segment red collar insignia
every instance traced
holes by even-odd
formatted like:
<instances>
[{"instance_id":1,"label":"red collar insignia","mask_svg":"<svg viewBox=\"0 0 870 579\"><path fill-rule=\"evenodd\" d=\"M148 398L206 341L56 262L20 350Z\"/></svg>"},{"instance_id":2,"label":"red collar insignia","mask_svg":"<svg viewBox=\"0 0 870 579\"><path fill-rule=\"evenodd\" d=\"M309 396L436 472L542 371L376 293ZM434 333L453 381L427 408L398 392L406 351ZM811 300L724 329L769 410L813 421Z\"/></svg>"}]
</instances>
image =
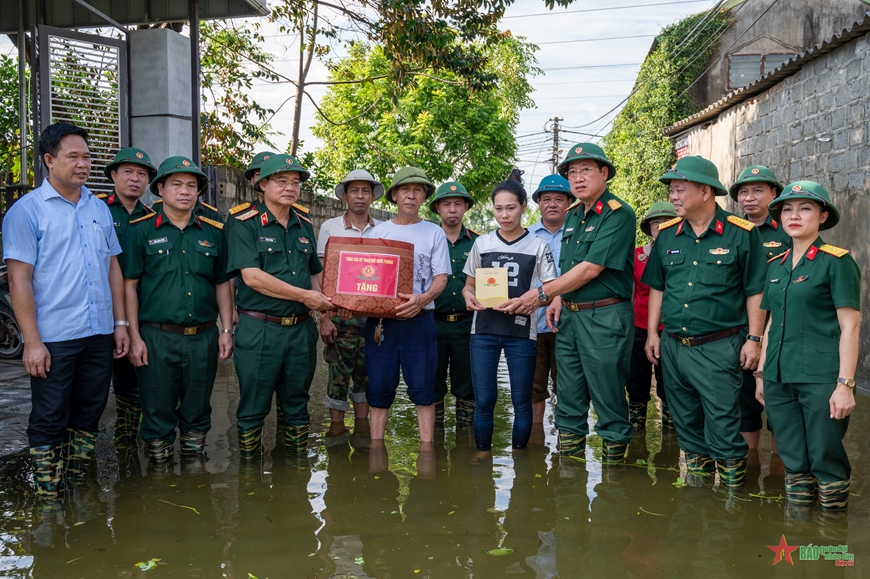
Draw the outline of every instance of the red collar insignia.
<instances>
[{"instance_id":1,"label":"red collar insignia","mask_svg":"<svg viewBox=\"0 0 870 579\"><path fill-rule=\"evenodd\" d=\"M676 229L675 235L679 235L682 232L685 221L681 221L679 225L677 231Z\"/></svg>"},{"instance_id":2,"label":"red collar insignia","mask_svg":"<svg viewBox=\"0 0 870 579\"><path fill-rule=\"evenodd\" d=\"M776 220L772 219L770 223L771 225L774 229L778 229L778 224Z\"/></svg>"},{"instance_id":3,"label":"red collar insignia","mask_svg":"<svg viewBox=\"0 0 870 579\"><path fill-rule=\"evenodd\" d=\"M155 222L155 227L157 230L161 226L163 222L162 218L162 214L161 214L157 216Z\"/></svg>"},{"instance_id":4,"label":"red collar insignia","mask_svg":"<svg viewBox=\"0 0 870 579\"><path fill-rule=\"evenodd\" d=\"M196 223L199 227L201 229L203 229L203 227L198 216L194 216L194 219Z\"/></svg>"},{"instance_id":5,"label":"red collar insignia","mask_svg":"<svg viewBox=\"0 0 870 579\"><path fill-rule=\"evenodd\" d=\"M113 204L115 200L115 195L114 193L108 197L107 202L109 205Z\"/></svg>"},{"instance_id":6,"label":"red collar insignia","mask_svg":"<svg viewBox=\"0 0 870 579\"><path fill-rule=\"evenodd\" d=\"M807 259L811 261L814 260L814 259L818 252L818 248L816 246L812 245L807 251L805 255Z\"/></svg>"},{"instance_id":7,"label":"red collar insignia","mask_svg":"<svg viewBox=\"0 0 870 579\"><path fill-rule=\"evenodd\" d=\"M604 206L604 204L599 200L596 204L593 209L596 213L600 215L602 213Z\"/></svg>"},{"instance_id":8,"label":"red collar insignia","mask_svg":"<svg viewBox=\"0 0 870 579\"><path fill-rule=\"evenodd\" d=\"M266 212L261 213L261 222L262 226L266 226L268 224L269 220L268 216Z\"/></svg>"},{"instance_id":9,"label":"red collar insignia","mask_svg":"<svg viewBox=\"0 0 870 579\"><path fill-rule=\"evenodd\" d=\"M717 219L716 221L715 230L718 234L722 235L724 230L723 225L721 221Z\"/></svg>"}]
</instances>

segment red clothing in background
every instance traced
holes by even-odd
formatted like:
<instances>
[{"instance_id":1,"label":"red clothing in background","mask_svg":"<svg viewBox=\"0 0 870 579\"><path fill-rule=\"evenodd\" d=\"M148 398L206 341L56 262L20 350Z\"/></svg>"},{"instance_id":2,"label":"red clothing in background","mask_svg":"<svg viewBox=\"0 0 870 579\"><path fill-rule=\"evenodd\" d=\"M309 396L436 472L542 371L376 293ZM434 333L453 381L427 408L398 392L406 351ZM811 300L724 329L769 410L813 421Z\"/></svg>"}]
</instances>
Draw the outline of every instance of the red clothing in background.
<instances>
[{"instance_id":1,"label":"red clothing in background","mask_svg":"<svg viewBox=\"0 0 870 579\"><path fill-rule=\"evenodd\" d=\"M634 300L635 326L644 329L648 329L648 304L650 291L650 287L644 284L640 281L647 263L643 246L635 248L634 259L634 281L635 285ZM659 331L663 330L664 326L660 324Z\"/></svg>"}]
</instances>

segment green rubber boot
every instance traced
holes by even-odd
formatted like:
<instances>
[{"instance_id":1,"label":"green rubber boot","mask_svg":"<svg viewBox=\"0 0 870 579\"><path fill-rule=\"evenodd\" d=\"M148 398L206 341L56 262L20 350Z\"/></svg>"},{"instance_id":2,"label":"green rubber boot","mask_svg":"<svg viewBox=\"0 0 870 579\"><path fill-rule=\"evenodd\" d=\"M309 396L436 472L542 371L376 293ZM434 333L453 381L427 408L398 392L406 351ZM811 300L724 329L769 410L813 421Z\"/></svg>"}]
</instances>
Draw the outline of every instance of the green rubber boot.
<instances>
[{"instance_id":1,"label":"green rubber boot","mask_svg":"<svg viewBox=\"0 0 870 579\"><path fill-rule=\"evenodd\" d=\"M645 428L647 417L647 403L634 402L628 401L629 413L629 419L635 431Z\"/></svg>"},{"instance_id":2,"label":"green rubber boot","mask_svg":"<svg viewBox=\"0 0 870 579\"><path fill-rule=\"evenodd\" d=\"M711 486L714 481L714 474L716 471L716 465L714 460L710 456L706 455L690 453L685 454L687 470L686 481L687 485L694 487Z\"/></svg>"},{"instance_id":3,"label":"green rubber boot","mask_svg":"<svg viewBox=\"0 0 870 579\"><path fill-rule=\"evenodd\" d=\"M811 473L791 473L787 472L785 476L785 482L786 498L788 503L800 506L811 506L814 502L816 495L816 479Z\"/></svg>"},{"instance_id":4,"label":"green rubber boot","mask_svg":"<svg viewBox=\"0 0 870 579\"><path fill-rule=\"evenodd\" d=\"M84 482L94 452L97 434L86 431L67 428L65 441L63 447L65 467L65 480L67 487L74 487Z\"/></svg>"},{"instance_id":5,"label":"green rubber boot","mask_svg":"<svg viewBox=\"0 0 870 579\"><path fill-rule=\"evenodd\" d=\"M627 445L628 444L615 442L614 441L602 440L602 464L610 464L622 462L625 456Z\"/></svg>"},{"instance_id":6,"label":"green rubber boot","mask_svg":"<svg viewBox=\"0 0 870 579\"><path fill-rule=\"evenodd\" d=\"M153 464L164 464L172 462L173 454L173 443L159 439L151 441L146 441L147 453Z\"/></svg>"},{"instance_id":7,"label":"green rubber boot","mask_svg":"<svg viewBox=\"0 0 870 579\"><path fill-rule=\"evenodd\" d=\"M676 429L674 423L669 407L666 402L662 402L661 409L662 429L671 431Z\"/></svg>"},{"instance_id":8,"label":"green rubber boot","mask_svg":"<svg viewBox=\"0 0 870 579\"><path fill-rule=\"evenodd\" d=\"M308 444L308 439L310 428L309 424L303 425L286 425L284 430L285 434L285 452L289 454L294 454L301 455L306 453Z\"/></svg>"},{"instance_id":9,"label":"green rubber boot","mask_svg":"<svg viewBox=\"0 0 870 579\"><path fill-rule=\"evenodd\" d=\"M569 432L559 432L559 440L558 447L560 454L580 458L585 458L586 436L577 435Z\"/></svg>"},{"instance_id":10,"label":"green rubber boot","mask_svg":"<svg viewBox=\"0 0 870 579\"><path fill-rule=\"evenodd\" d=\"M240 458L247 460L257 457L262 453L262 426L248 431L238 431L239 442Z\"/></svg>"},{"instance_id":11,"label":"green rubber boot","mask_svg":"<svg viewBox=\"0 0 870 579\"><path fill-rule=\"evenodd\" d=\"M116 394L116 419L114 437L113 436L114 443L117 448L135 447L137 444L137 436L142 412L140 402L137 397L129 397Z\"/></svg>"},{"instance_id":12,"label":"green rubber boot","mask_svg":"<svg viewBox=\"0 0 870 579\"><path fill-rule=\"evenodd\" d=\"M436 425L443 425L445 418L445 407L444 398L435 400L435 421Z\"/></svg>"},{"instance_id":13,"label":"green rubber boot","mask_svg":"<svg viewBox=\"0 0 870 579\"><path fill-rule=\"evenodd\" d=\"M55 499L58 495L62 478L63 460L61 445L44 445L30 448L30 452L36 496L45 499Z\"/></svg>"},{"instance_id":14,"label":"green rubber boot","mask_svg":"<svg viewBox=\"0 0 870 579\"><path fill-rule=\"evenodd\" d=\"M474 420L474 400L469 400L463 399L456 397L456 427L472 427ZM442 416L443 414L443 399L442 402ZM436 415L437 413L437 406L436 408Z\"/></svg>"},{"instance_id":15,"label":"green rubber boot","mask_svg":"<svg viewBox=\"0 0 870 579\"><path fill-rule=\"evenodd\" d=\"M721 484L728 488L735 488L740 487L746 484L746 479L747 457L744 456L717 461L717 467Z\"/></svg>"},{"instance_id":16,"label":"green rubber boot","mask_svg":"<svg viewBox=\"0 0 870 579\"><path fill-rule=\"evenodd\" d=\"M829 483L818 482L818 487L819 505L821 509L829 511L847 509L850 489L850 480L844 481L837 481Z\"/></svg>"},{"instance_id":17,"label":"green rubber boot","mask_svg":"<svg viewBox=\"0 0 870 579\"><path fill-rule=\"evenodd\" d=\"M184 457L193 457L200 456L204 453L206 434L206 432L198 431L181 432L180 443L180 454Z\"/></svg>"}]
</instances>

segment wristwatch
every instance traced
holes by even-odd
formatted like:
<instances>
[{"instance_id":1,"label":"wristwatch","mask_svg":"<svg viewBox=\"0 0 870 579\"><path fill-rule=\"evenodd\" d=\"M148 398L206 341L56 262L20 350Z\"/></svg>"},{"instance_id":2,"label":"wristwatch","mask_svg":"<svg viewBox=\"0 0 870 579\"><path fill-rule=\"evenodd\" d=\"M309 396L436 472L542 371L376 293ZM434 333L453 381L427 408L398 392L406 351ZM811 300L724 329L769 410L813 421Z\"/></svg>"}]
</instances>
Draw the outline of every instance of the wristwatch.
<instances>
[{"instance_id":1,"label":"wristwatch","mask_svg":"<svg viewBox=\"0 0 870 579\"><path fill-rule=\"evenodd\" d=\"M842 384L847 386L848 388L853 389L856 387L856 383L855 379L851 378L838 377L837 379L837 383Z\"/></svg>"},{"instance_id":2,"label":"wristwatch","mask_svg":"<svg viewBox=\"0 0 870 579\"><path fill-rule=\"evenodd\" d=\"M543 289L543 286L542 286L538 288L538 298L541 303L548 301L549 297L545 292Z\"/></svg>"},{"instance_id":3,"label":"wristwatch","mask_svg":"<svg viewBox=\"0 0 870 579\"><path fill-rule=\"evenodd\" d=\"M762 339L760 336L755 335L747 335L747 340L753 341L759 344L760 346Z\"/></svg>"},{"instance_id":4,"label":"wristwatch","mask_svg":"<svg viewBox=\"0 0 870 579\"><path fill-rule=\"evenodd\" d=\"M234 336L235 332L235 329L233 328L224 328L220 331L222 331L222 333L229 334L230 336Z\"/></svg>"},{"instance_id":5,"label":"wristwatch","mask_svg":"<svg viewBox=\"0 0 870 579\"><path fill-rule=\"evenodd\" d=\"M125 327L129 327L129 321L127 320L115 320L114 323L114 327L118 327L122 326Z\"/></svg>"}]
</instances>

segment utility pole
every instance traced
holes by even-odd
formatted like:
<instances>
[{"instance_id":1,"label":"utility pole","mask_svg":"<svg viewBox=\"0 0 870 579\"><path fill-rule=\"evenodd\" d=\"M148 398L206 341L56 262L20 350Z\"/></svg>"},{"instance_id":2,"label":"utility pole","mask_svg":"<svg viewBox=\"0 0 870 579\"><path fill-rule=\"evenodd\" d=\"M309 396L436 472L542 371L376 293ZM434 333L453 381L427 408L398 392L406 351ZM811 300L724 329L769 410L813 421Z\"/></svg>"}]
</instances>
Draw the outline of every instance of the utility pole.
<instances>
[{"instance_id":1,"label":"utility pole","mask_svg":"<svg viewBox=\"0 0 870 579\"><path fill-rule=\"evenodd\" d=\"M553 135L552 153L550 161L551 169L551 174L555 174L558 166L561 152L559 148L559 135L560 129L559 122L564 120L564 118L554 117L549 120L552 124L551 128ZM547 130L546 125L544 130Z\"/></svg>"}]
</instances>

